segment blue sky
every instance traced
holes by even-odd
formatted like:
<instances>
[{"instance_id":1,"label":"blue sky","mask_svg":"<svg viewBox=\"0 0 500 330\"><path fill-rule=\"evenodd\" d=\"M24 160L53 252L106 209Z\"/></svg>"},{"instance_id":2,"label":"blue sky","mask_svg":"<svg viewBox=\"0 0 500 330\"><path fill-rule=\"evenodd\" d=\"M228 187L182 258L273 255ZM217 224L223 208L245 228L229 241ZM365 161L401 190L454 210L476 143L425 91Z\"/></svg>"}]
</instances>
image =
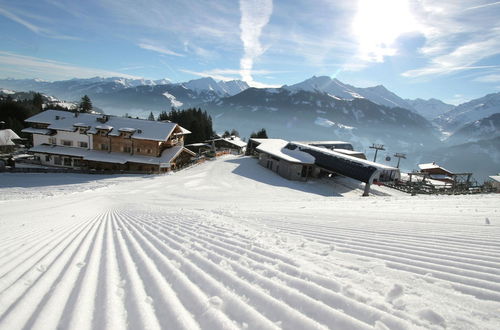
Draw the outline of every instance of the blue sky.
<instances>
[{"instance_id":1,"label":"blue sky","mask_svg":"<svg viewBox=\"0 0 500 330\"><path fill-rule=\"evenodd\" d=\"M500 90L500 1L452 0L315 0L253 0L172 1L166 0L24 0L8 1L0 0L0 77L59 80L77 77L109 76L142 77L148 79L167 78L175 83L206 76L224 80L241 79L256 87L298 83L314 75L326 75L360 87L382 84L404 98L437 98L456 104Z\"/></svg>"}]
</instances>

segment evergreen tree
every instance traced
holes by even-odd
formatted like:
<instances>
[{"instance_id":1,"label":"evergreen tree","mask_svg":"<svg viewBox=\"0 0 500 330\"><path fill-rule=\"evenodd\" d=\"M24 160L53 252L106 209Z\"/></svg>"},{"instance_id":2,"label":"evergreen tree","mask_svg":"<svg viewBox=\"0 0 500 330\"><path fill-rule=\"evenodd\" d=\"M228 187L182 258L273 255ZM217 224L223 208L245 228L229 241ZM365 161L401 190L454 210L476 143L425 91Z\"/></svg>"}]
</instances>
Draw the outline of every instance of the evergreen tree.
<instances>
[{"instance_id":1,"label":"evergreen tree","mask_svg":"<svg viewBox=\"0 0 500 330\"><path fill-rule=\"evenodd\" d=\"M148 117L148 120L153 121L155 120L154 116L152 112L151 111Z\"/></svg>"},{"instance_id":2,"label":"evergreen tree","mask_svg":"<svg viewBox=\"0 0 500 330\"><path fill-rule=\"evenodd\" d=\"M237 130L233 128L230 133L231 136L234 136L239 137L240 136L238 131Z\"/></svg>"},{"instance_id":3,"label":"evergreen tree","mask_svg":"<svg viewBox=\"0 0 500 330\"><path fill-rule=\"evenodd\" d=\"M84 95L81 99L81 101L77 109L77 112L88 113L90 113L92 110L93 106L89 96L88 95Z\"/></svg>"},{"instance_id":4,"label":"evergreen tree","mask_svg":"<svg viewBox=\"0 0 500 330\"><path fill-rule=\"evenodd\" d=\"M159 115L157 120L162 121L167 120L176 123L192 132L192 133L185 137L185 143L188 144L196 142L202 142L212 138L214 134L212 126L212 119L207 112L200 109L192 108L184 110L177 110L173 107L170 112L163 111Z\"/></svg>"},{"instance_id":5,"label":"evergreen tree","mask_svg":"<svg viewBox=\"0 0 500 330\"><path fill-rule=\"evenodd\" d=\"M264 127L256 133L254 132L251 133L250 138L261 138L266 139L268 138L267 133L265 129Z\"/></svg>"},{"instance_id":6,"label":"evergreen tree","mask_svg":"<svg viewBox=\"0 0 500 330\"><path fill-rule=\"evenodd\" d=\"M33 97L32 103L33 101L33 106L40 111L42 110L43 104L43 99L41 94L39 93L35 93Z\"/></svg>"},{"instance_id":7,"label":"evergreen tree","mask_svg":"<svg viewBox=\"0 0 500 330\"><path fill-rule=\"evenodd\" d=\"M223 133L222 138L226 138L230 136L231 135L229 131L227 130Z\"/></svg>"}]
</instances>

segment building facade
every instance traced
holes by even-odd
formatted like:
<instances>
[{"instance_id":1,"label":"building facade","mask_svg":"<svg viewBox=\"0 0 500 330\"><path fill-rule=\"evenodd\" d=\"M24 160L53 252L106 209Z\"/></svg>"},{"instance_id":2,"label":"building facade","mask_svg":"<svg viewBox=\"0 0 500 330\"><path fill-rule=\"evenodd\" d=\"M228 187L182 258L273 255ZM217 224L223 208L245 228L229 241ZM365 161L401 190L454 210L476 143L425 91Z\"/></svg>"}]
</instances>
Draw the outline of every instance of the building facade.
<instances>
[{"instance_id":1,"label":"building facade","mask_svg":"<svg viewBox=\"0 0 500 330\"><path fill-rule=\"evenodd\" d=\"M87 169L140 172L152 172L157 173L179 168L189 163L194 153L184 147L184 135L191 133L174 122L161 122L111 116L99 114L76 113L54 110L47 110L25 120L32 125L22 131L32 134L33 146L30 150L40 161L42 165Z\"/></svg>"}]
</instances>

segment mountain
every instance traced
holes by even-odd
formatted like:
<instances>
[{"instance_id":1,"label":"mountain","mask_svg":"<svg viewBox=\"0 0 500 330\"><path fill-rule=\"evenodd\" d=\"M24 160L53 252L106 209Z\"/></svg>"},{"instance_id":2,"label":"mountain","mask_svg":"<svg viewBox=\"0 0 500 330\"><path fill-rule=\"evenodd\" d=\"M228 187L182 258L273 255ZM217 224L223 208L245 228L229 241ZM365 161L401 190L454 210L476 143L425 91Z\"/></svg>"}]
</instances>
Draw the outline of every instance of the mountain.
<instances>
[{"instance_id":1,"label":"mountain","mask_svg":"<svg viewBox=\"0 0 500 330\"><path fill-rule=\"evenodd\" d=\"M411 106L404 100L381 85L365 88L360 88L345 84L338 80L325 76L318 77L314 76L300 83L289 86L284 85L283 88L293 91L301 90L315 92L313 91L326 93L343 99L365 98L377 104L389 107L398 107L412 110Z\"/></svg>"},{"instance_id":2,"label":"mountain","mask_svg":"<svg viewBox=\"0 0 500 330\"><path fill-rule=\"evenodd\" d=\"M436 123L448 131L454 131L460 127L467 124L490 116L496 113L500 113L500 92L497 93L489 94L483 97L464 103L441 115L435 119Z\"/></svg>"},{"instance_id":3,"label":"mountain","mask_svg":"<svg viewBox=\"0 0 500 330\"><path fill-rule=\"evenodd\" d=\"M284 87L262 89L250 88L236 95L205 103L200 106L209 112L214 119L217 131L234 127L244 136L248 136L250 132L264 127L272 136L295 140L313 140L317 139L338 140L348 140L355 144L357 148L362 148L373 143L382 143L399 152L408 152L423 148L424 145L432 145L438 143L437 133L431 123L421 116L411 111L401 108L392 108L376 104L365 98L355 98L351 100L342 99L319 91L291 90Z\"/></svg>"},{"instance_id":4,"label":"mountain","mask_svg":"<svg viewBox=\"0 0 500 330\"><path fill-rule=\"evenodd\" d=\"M239 93L248 88L249 88L248 84L245 82L237 80L228 81L226 82L222 81L216 82L212 77L207 77L189 81L180 84L188 89L189 89L198 93L203 93L208 91L212 91L219 96L223 97L226 96L231 96Z\"/></svg>"},{"instance_id":5,"label":"mountain","mask_svg":"<svg viewBox=\"0 0 500 330\"><path fill-rule=\"evenodd\" d=\"M481 119L465 125L450 136L446 141L447 143L455 145L462 143L473 142L486 139L490 139L500 135L500 113L496 113L486 118Z\"/></svg>"},{"instance_id":6,"label":"mountain","mask_svg":"<svg viewBox=\"0 0 500 330\"><path fill-rule=\"evenodd\" d=\"M440 100L432 98L427 100L422 99L418 98L413 100L409 99L405 99L409 106L422 116L429 120L432 120L445 113L452 110L456 106L449 104L445 103Z\"/></svg>"}]
</instances>

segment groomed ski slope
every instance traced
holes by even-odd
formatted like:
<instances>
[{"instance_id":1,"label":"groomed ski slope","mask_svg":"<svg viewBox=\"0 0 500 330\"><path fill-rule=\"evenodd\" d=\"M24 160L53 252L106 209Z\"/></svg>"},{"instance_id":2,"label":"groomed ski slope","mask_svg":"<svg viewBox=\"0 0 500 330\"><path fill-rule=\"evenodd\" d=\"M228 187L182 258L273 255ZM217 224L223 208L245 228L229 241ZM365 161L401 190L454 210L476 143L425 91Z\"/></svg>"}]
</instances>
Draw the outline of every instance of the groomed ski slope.
<instances>
[{"instance_id":1,"label":"groomed ski slope","mask_svg":"<svg viewBox=\"0 0 500 330\"><path fill-rule=\"evenodd\" d=\"M110 177L58 174L0 174L0 329L371 329L499 329L500 322L500 196L409 196L384 188L375 188L375 196L361 198L363 186L346 179L329 182L290 182L257 165L255 159L230 156L189 168L171 175Z\"/></svg>"}]
</instances>

